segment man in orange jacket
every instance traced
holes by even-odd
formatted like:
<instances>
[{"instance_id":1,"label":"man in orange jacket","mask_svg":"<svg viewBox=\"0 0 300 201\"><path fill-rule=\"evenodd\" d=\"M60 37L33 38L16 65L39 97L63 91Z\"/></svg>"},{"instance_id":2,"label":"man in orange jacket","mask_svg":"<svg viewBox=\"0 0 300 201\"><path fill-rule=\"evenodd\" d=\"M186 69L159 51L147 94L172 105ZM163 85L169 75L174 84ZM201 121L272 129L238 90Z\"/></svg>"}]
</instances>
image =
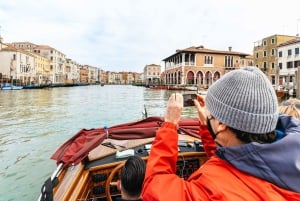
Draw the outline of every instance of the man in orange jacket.
<instances>
[{"instance_id":1,"label":"man in orange jacket","mask_svg":"<svg viewBox=\"0 0 300 201\"><path fill-rule=\"evenodd\" d=\"M157 132L147 163L142 195L143 200L170 200L174 201L181 200L197 200L201 201L216 200L273 200L280 201L287 200L300 201L300 121L286 116L279 115L277 98L274 89L265 75L257 67L249 67L232 71L226 74L209 88L205 101L207 115L203 107L205 103L200 104L196 101L196 107L198 111L200 120L200 133L207 154L212 157L186 180L179 178L176 174L176 164L178 153L178 138L177 129L183 106L183 99L181 94L174 94L170 96L165 115L165 121ZM207 129L211 132L201 132Z\"/></svg>"}]
</instances>

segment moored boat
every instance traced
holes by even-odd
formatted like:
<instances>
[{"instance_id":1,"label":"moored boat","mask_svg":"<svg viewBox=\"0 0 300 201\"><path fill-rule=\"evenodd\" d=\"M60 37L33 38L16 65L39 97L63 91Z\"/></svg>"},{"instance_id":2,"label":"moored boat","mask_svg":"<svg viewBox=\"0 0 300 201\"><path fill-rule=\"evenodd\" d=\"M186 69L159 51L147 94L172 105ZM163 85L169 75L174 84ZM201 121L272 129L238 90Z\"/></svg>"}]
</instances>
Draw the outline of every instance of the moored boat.
<instances>
[{"instance_id":1,"label":"moored boat","mask_svg":"<svg viewBox=\"0 0 300 201\"><path fill-rule=\"evenodd\" d=\"M147 162L152 142L154 139L156 131L164 121L162 117L153 116L139 121L135 121L106 128L106 127L87 130L88 129L82 129L75 135L58 148L51 158L57 161L57 168L45 183L42 188L42 192L38 200L40 201L51 200L69 201L76 200L116 200L120 197L120 193L116 187L109 184L119 179L118 178L120 168L128 156L133 155L137 155ZM180 120L178 129L179 139L178 145L179 151L176 172L179 177L186 179L205 162L207 158L202 148L194 143L199 141L198 136L199 122L197 118L189 118Z\"/></svg>"},{"instance_id":2,"label":"moored boat","mask_svg":"<svg viewBox=\"0 0 300 201\"><path fill-rule=\"evenodd\" d=\"M198 89L198 87L196 86L187 86L186 85L185 90L193 91L197 91Z\"/></svg>"},{"instance_id":3,"label":"moored boat","mask_svg":"<svg viewBox=\"0 0 300 201\"><path fill-rule=\"evenodd\" d=\"M23 88L22 86L18 86L6 83L4 84L2 84L0 88L3 90L19 90Z\"/></svg>"}]
</instances>

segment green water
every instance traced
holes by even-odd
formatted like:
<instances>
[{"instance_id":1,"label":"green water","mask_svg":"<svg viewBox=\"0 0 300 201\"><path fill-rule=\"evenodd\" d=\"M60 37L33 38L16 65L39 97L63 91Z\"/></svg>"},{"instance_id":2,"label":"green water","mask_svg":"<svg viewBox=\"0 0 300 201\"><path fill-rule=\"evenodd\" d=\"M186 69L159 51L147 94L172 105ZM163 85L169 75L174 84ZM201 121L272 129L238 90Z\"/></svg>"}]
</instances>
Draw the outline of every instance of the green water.
<instances>
[{"instance_id":1,"label":"green water","mask_svg":"<svg viewBox=\"0 0 300 201\"><path fill-rule=\"evenodd\" d=\"M157 116L164 115L166 105L169 95L175 91L157 90L153 90L142 87L114 85L109 85L103 86L97 85L95 86L90 86L59 88L28 90L0 91L0 201L22 200L29 201L37 200L42 184L51 174L56 166L54 161L50 159L51 155L62 143L75 134L82 128L97 128L105 125L110 126L135 120L142 118L142 114L145 104L149 116ZM196 113L193 107L184 108L183 116L189 116L196 117Z\"/></svg>"}]
</instances>

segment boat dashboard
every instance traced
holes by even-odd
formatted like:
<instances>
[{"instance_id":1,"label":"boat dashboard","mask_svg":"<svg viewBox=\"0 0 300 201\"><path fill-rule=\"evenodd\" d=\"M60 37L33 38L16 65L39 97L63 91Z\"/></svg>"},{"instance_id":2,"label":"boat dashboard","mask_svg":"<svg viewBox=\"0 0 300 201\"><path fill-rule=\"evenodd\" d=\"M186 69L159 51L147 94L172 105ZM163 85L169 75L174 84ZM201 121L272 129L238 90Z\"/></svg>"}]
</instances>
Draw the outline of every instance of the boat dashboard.
<instances>
[{"instance_id":1,"label":"boat dashboard","mask_svg":"<svg viewBox=\"0 0 300 201\"><path fill-rule=\"evenodd\" d=\"M110 185L111 182L117 182L120 178L120 169L116 170L116 168L125 162L127 158L117 158L115 153L97 159L93 156L89 159L88 159L78 167L68 168L69 170L63 174L65 184L59 184L54 194L55 195L54 200L73 200L80 201L84 200L89 201L98 201L111 200L106 197L109 195L113 201L120 200L120 192L115 185ZM180 178L186 179L202 165L207 159L205 154L201 145L199 147L195 146L194 142L183 140L184 141L179 141L178 146L179 151L176 169L176 173ZM141 144L131 148L135 155L139 156L147 163L149 153L151 145L149 142L146 144ZM70 181L66 182L68 176Z\"/></svg>"}]
</instances>

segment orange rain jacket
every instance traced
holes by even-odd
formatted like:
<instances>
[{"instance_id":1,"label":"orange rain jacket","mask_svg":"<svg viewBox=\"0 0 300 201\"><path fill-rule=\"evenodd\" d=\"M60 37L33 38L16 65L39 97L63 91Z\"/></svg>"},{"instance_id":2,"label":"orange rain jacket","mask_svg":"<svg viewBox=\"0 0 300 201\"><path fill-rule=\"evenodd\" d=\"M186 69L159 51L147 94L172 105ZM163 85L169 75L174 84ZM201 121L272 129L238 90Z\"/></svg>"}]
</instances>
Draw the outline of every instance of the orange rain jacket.
<instances>
[{"instance_id":1,"label":"orange rain jacket","mask_svg":"<svg viewBox=\"0 0 300 201\"><path fill-rule=\"evenodd\" d=\"M145 179L143 187L142 196L144 201L154 201L158 200L165 201L172 201L195 200L199 201L218 200L227 200L231 201L248 200L259 200L282 201L286 200L293 201L300 201L300 194L292 191L286 190L262 179L240 171L224 160L214 155L203 165L186 180L176 175L176 165L178 153L178 143L177 126L166 121L157 132L156 137L152 145L151 151L147 163Z\"/></svg>"}]
</instances>

